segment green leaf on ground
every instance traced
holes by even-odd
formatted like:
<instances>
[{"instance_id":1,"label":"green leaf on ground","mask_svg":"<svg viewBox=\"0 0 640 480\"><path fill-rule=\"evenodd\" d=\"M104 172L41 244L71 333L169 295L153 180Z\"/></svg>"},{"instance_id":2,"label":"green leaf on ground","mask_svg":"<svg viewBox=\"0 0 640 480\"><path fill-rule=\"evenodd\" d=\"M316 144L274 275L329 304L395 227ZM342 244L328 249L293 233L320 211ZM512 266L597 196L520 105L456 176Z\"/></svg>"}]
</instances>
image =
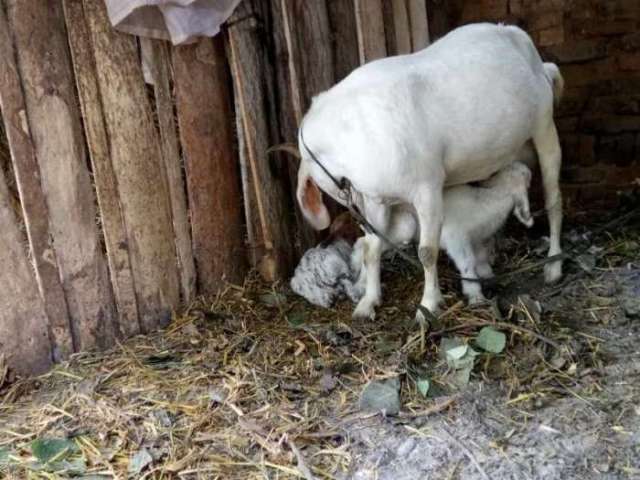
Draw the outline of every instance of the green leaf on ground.
<instances>
[{"instance_id":1,"label":"green leaf on ground","mask_svg":"<svg viewBox=\"0 0 640 480\"><path fill-rule=\"evenodd\" d=\"M502 352L506 345L506 335L502 332L496 330L490 326L486 326L480 330L480 332L476 340L476 345L482 349L488 352L497 354Z\"/></svg>"}]
</instances>

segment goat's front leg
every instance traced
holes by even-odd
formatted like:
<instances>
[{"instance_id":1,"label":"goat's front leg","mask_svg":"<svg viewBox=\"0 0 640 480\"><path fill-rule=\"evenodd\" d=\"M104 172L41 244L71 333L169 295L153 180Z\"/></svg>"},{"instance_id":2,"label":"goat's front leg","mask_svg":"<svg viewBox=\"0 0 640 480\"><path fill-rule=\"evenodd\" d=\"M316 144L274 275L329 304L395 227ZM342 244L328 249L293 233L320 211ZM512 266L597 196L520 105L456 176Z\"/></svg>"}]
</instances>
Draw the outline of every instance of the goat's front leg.
<instances>
[{"instance_id":1,"label":"goat's front leg","mask_svg":"<svg viewBox=\"0 0 640 480\"><path fill-rule=\"evenodd\" d=\"M436 186L430 185L422 186L415 196L413 204L418 218L419 228L419 237L418 256L424 269L425 282L423 294L420 305L434 314L438 314L441 297L438 279L437 264L443 218L443 182ZM416 314L416 320L421 321L426 320L424 315L419 309Z\"/></svg>"},{"instance_id":2,"label":"goat's front leg","mask_svg":"<svg viewBox=\"0 0 640 480\"><path fill-rule=\"evenodd\" d=\"M362 241L362 269L360 273L358 283L365 282L365 290L364 295L358 303L353 313L353 318L364 318L373 319L375 316L375 307L379 305L381 300L381 287L380 278L381 258L383 250L383 239L372 233L367 233ZM365 204L365 215L368 221L378 230L384 234L388 227L390 211L388 206L368 201Z\"/></svg>"},{"instance_id":3,"label":"goat's front leg","mask_svg":"<svg viewBox=\"0 0 640 480\"><path fill-rule=\"evenodd\" d=\"M545 201L550 229L550 245L548 256L558 255L562 252L560 241L562 222L562 200L559 185L559 176L561 164L561 150L556 129L551 117L536 135L533 140L538 153L545 194ZM558 260L545 265L545 282L554 284L562 275L562 261Z\"/></svg>"}]
</instances>

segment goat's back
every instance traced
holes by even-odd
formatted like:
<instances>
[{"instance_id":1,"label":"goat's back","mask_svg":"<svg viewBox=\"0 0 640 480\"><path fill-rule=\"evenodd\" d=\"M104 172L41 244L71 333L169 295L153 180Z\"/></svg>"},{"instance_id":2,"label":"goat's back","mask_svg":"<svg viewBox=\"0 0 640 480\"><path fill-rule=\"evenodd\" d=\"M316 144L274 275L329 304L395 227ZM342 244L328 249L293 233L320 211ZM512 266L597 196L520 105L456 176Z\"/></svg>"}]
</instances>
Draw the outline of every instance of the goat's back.
<instances>
[{"instance_id":1,"label":"goat's back","mask_svg":"<svg viewBox=\"0 0 640 480\"><path fill-rule=\"evenodd\" d=\"M473 24L456 29L424 50L414 54L380 59L360 67L341 82L315 99L303 123L305 142L336 177L348 177L358 190L373 196L404 198L409 186L419 182L427 182L443 169L446 173L446 185L454 185L485 179L511 161L518 150L530 139L537 122L552 109L553 97L551 86L545 75L542 62L528 35L517 27L488 24ZM301 148L302 155L310 160L305 148Z\"/></svg>"}]
</instances>

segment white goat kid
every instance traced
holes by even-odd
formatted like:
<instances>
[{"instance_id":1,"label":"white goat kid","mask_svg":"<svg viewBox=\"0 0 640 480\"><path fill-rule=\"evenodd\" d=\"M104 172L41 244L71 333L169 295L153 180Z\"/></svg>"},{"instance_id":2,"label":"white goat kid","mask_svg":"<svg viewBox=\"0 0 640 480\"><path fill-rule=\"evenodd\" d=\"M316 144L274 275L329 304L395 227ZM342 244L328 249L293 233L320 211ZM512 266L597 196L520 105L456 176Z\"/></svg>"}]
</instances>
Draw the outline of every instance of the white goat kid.
<instances>
[{"instance_id":1,"label":"white goat kid","mask_svg":"<svg viewBox=\"0 0 640 480\"><path fill-rule=\"evenodd\" d=\"M488 278L493 276L489 258L492 241L512 213L527 227L533 226L533 219L530 213L528 194L531 178L531 173L528 167L521 163L517 162L500 171L488 180L483 182L477 187L465 185L446 188L443 197L443 207L444 217L440 241L440 248L445 251L453 261L462 277L471 279ZM396 245L418 241L418 224L415 214L409 205L393 205L386 237ZM355 290L362 292L366 284L367 271L364 267L365 247L365 237L361 237L356 243L351 257L352 271L359 274ZM485 299L479 282L462 280L462 289L470 304L482 303ZM356 311L357 316L372 317L375 311ZM391 247L387 244L383 243L383 251ZM358 304L366 306L372 302L366 301Z\"/></svg>"},{"instance_id":2,"label":"white goat kid","mask_svg":"<svg viewBox=\"0 0 640 480\"><path fill-rule=\"evenodd\" d=\"M364 216L381 232L388 231L392 204L410 204L415 211L419 227L419 258L424 268L425 282L421 305L433 312L437 311L441 298L437 274L437 259L443 216L443 187L484 180L513 161L529 141L533 142L541 168L550 228L550 256L561 253L560 240L562 213L559 179L561 153L553 117L554 98L559 98L563 82L556 65L543 63L529 36L518 27L488 24L472 24L454 30L424 50L413 54L381 59L359 67L340 83L315 98L301 125L298 142L302 158L298 173L297 199L305 217L315 229L329 227L330 218L322 199L321 190L345 205L339 189L315 159L337 180L348 179L361 202ZM380 301L379 265L382 242L374 233L365 236L366 245L364 262L367 269L367 292L355 312L370 312ZM562 276L561 261L545 265L545 281L554 282Z\"/></svg>"}]
</instances>

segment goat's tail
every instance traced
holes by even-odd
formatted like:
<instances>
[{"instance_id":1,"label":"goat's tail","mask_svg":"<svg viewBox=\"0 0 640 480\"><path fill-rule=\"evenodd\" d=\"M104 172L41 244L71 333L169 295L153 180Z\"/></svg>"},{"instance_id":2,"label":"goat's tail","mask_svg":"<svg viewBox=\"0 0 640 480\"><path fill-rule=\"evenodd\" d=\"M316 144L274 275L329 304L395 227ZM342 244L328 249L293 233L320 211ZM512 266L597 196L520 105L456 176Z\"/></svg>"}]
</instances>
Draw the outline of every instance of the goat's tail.
<instances>
[{"instance_id":1,"label":"goat's tail","mask_svg":"<svg viewBox=\"0 0 640 480\"><path fill-rule=\"evenodd\" d=\"M271 147L267 149L267 154L280 151L283 152L288 153L293 156L299 160L301 159L301 155L296 145L292 143L282 143L284 144L279 144Z\"/></svg>"},{"instance_id":2,"label":"goat's tail","mask_svg":"<svg viewBox=\"0 0 640 480\"><path fill-rule=\"evenodd\" d=\"M556 64L549 62L545 62L543 65L545 74L551 83L553 91L554 103L557 107L562 97L564 89L564 80L561 74L559 69Z\"/></svg>"}]
</instances>

